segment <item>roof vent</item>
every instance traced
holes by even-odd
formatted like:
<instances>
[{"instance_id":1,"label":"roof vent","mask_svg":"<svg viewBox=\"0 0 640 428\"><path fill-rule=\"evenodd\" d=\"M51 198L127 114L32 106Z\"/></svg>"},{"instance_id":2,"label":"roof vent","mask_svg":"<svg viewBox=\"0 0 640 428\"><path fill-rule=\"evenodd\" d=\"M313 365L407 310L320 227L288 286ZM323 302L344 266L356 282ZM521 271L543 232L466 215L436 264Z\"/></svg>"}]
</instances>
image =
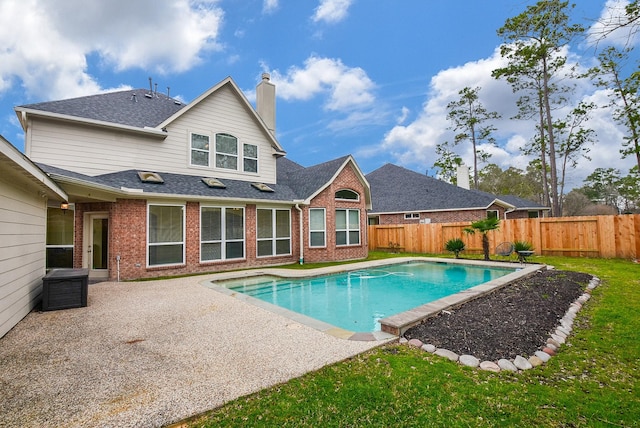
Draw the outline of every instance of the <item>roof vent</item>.
<instances>
[{"instance_id":1,"label":"roof vent","mask_svg":"<svg viewBox=\"0 0 640 428\"><path fill-rule=\"evenodd\" d=\"M142 182L149 183L161 184L165 182L164 181L162 177L157 173L153 172L145 172L139 171L138 174L139 177Z\"/></svg>"},{"instance_id":2,"label":"roof vent","mask_svg":"<svg viewBox=\"0 0 640 428\"><path fill-rule=\"evenodd\" d=\"M181 105L182 103L180 101L176 100L174 100L174 104L177 105Z\"/></svg>"},{"instance_id":3,"label":"roof vent","mask_svg":"<svg viewBox=\"0 0 640 428\"><path fill-rule=\"evenodd\" d=\"M203 177L202 180L208 187L213 188L218 188L222 189L226 188L226 185L219 180L215 178L209 177Z\"/></svg>"},{"instance_id":4,"label":"roof vent","mask_svg":"<svg viewBox=\"0 0 640 428\"><path fill-rule=\"evenodd\" d=\"M252 183L252 186L262 192L274 192L274 190L270 187L265 184L261 183Z\"/></svg>"}]
</instances>

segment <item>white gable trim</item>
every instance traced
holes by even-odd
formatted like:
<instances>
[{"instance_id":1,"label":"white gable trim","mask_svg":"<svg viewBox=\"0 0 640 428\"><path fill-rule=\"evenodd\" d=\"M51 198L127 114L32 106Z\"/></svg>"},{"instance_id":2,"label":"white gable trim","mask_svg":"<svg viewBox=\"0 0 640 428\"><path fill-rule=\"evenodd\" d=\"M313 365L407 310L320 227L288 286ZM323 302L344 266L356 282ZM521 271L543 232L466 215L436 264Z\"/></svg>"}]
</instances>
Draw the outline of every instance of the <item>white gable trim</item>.
<instances>
[{"instance_id":1,"label":"white gable trim","mask_svg":"<svg viewBox=\"0 0 640 428\"><path fill-rule=\"evenodd\" d=\"M249 112L259 125L266 135L275 151L275 155L280 156L284 156L286 153L270 131L262 119L257 113L242 91L238 87L231 77L229 76L203 93L194 100L168 118L157 127L163 129L177 119L188 112L192 108L215 92L219 90L224 86L229 85L241 99L245 108Z\"/></svg>"},{"instance_id":2,"label":"white gable trim","mask_svg":"<svg viewBox=\"0 0 640 428\"><path fill-rule=\"evenodd\" d=\"M305 200L305 204L310 204L311 200L314 198L327 188L338 176L346 167L350 162L355 169L358 176L361 182L365 188L365 209L370 210L372 207L370 186L364 175L351 155L348 155L343 163L336 171L329 181L319 188L313 193Z\"/></svg>"}]
</instances>

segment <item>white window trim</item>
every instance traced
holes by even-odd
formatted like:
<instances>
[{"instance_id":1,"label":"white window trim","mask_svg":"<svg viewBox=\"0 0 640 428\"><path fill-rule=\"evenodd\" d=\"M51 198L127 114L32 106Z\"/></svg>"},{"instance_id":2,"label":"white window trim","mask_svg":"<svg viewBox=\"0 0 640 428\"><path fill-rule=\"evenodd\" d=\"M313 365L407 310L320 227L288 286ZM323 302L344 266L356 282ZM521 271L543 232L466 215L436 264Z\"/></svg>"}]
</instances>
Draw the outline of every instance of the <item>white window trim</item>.
<instances>
[{"instance_id":1,"label":"white window trim","mask_svg":"<svg viewBox=\"0 0 640 428\"><path fill-rule=\"evenodd\" d=\"M242 171L243 168L242 163L242 152L241 150L243 147L239 137L238 137L233 133L224 131L214 132L214 140L213 163L213 168L222 171ZM236 139L236 155L224 153L221 152L220 154L228 156L236 156L236 169L220 167L217 164L217 157L219 153L217 149L217 135L225 135L233 137Z\"/></svg>"},{"instance_id":2,"label":"white window trim","mask_svg":"<svg viewBox=\"0 0 640 428\"><path fill-rule=\"evenodd\" d=\"M256 258L263 258L284 257L292 255L292 233L291 231L292 217L290 209L276 208L261 207L256 209ZM287 211L289 214L289 224L288 231L289 231L287 239L289 240L289 253L285 254L276 254L276 245L278 240L283 240L286 238L276 236L276 230L277 226L276 215L276 211ZM272 212L272 238L258 238L258 210L268 210ZM272 241L272 254L268 255L258 255L258 242L262 241Z\"/></svg>"},{"instance_id":3,"label":"white window trim","mask_svg":"<svg viewBox=\"0 0 640 428\"><path fill-rule=\"evenodd\" d=\"M211 167L212 139L210 133L206 132L189 131L189 135L188 148L189 149L188 154L188 161L190 167L199 168L209 168ZM207 159L207 165L198 165L192 163L192 152L194 151L205 152L205 150L197 149L192 148L192 137L195 133L197 135L206 136L209 140L209 147Z\"/></svg>"},{"instance_id":4,"label":"white window trim","mask_svg":"<svg viewBox=\"0 0 640 428\"><path fill-rule=\"evenodd\" d=\"M243 142L242 145L242 155L241 159L242 165L242 172L247 174L258 175L260 172L260 149L259 145L251 143L246 142L248 143ZM256 158L248 157L245 158L244 153L244 146L247 145L251 145L256 147ZM254 172L245 170L244 165L244 163L245 159L254 160L256 161L256 171Z\"/></svg>"},{"instance_id":5,"label":"white window trim","mask_svg":"<svg viewBox=\"0 0 640 428\"><path fill-rule=\"evenodd\" d=\"M359 202L360 200L360 194L357 192L351 189L347 188L343 188L337 190L334 195L335 199L336 200L340 201L355 202ZM340 191L348 191L354 194L357 197L354 199L350 199L340 198L336 196L338 192L342 192Z\"/></svg>"},{"instance_id":6,"label":"white window trim","mask_svg":"<svg viewBox=\"0 0 640 428\"><path fill-rule=\"evenodd\" d=\"M186 204L155 203L148 202L147 207L146 220L147 224L146 231L146 268L153 268L171 266L184 266L186 258ZM182 207L182 236L183 240L180 242L165 242L160 245L173 245L181 243L182 245L182 262L178 263L151 265L149 264L150 248L152 244L149 242L150 230L150 223L149 219L150 215L150 206L161 206Z\"/></svg>"},{"instance_id":7,"label":"white window trim","mask_svg":"<svg viewBox=\"0 0 640 428\"><path fill-rule=\"evenodd\" d=\"M404 215L404 219L407 220L411 220L420 219L420 213L405 213Z\"/></svg>"},{"instance_id":8,"label":"white window trim","mask_svg":"<svg viewBox=\"0 0 640 428\"><path fill-rule=\"evenodd\" d=\"M326 208L309 208L309 217L308 221L309 227L308 240L309 244L309 248L326 248L327 236ZM316 230L312 229L311 224L311 211L322 211L323 215L323 230ZM323 232L323 245L312 245L311 236L312 232Z\"/></svg>"},{"instance_id":9,"label":"white window trim","mask_svg":"<svg viewBox=\"0 0 640 428\"><path fill-rule=\"evenodd\" d=\"M490 212L494 212L495 213L495 217L498 219L500 219L499 212L499 210L488 210L486 211L487 215L487 218L489 218L489 214Z\"/></svg>"},{"instance_id":10,"label":"white window trim","mask_svg":"<svg viewBox=\"0 0 640 428\"><path fill-rule=\"evenodd\" d=\"M336 211L346 211L346 229L338 229L336 224L335 230L336 234L339 232L346 232L347 242L346 244L337 244L337 238L336 241L336 247L358 246L362 244L362 231L360 215L360 209L344 208L337 208ZM349 224L349 211L356 211L358 214L358 229L357 229L359 237L359 243L350 243L349 233L357 230L353 229L350 229Z\"/></svg>"},{"instance_id":11,"label":"white window trim","mask_svg":"<svg viewBox=\"0 0 640 428\"><path fill-rule=\"evenodd\" d=\"M244 207L234 206L202 205L200 206L200 218L199 222L200 228L200 249L199 247L200 255L200 263L217 263L227 261L241 261L246 260L246 211ZM221 237L220 241L202 241L202 212L204 208L218 208L222 210L221 219ZM230 240L226 240L226 209L242 209L243 225L243 238L240 240L236 239ZM202 243L216 243L220 242L221 246L221 259L205 260L202 259ZM239 258L226 258L226 242L238 242L242 241L243 247L243 257Z\"/></svg>"}]
</instances>

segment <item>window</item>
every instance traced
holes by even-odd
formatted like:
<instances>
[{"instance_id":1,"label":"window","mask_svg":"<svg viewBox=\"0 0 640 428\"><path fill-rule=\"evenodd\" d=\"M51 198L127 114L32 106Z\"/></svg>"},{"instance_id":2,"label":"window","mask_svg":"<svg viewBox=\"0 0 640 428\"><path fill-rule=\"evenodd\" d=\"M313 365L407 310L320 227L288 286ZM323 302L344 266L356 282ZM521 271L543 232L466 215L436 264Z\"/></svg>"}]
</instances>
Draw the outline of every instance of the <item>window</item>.
<instances>
[{"instance_id":1,"label":"window","mask_svg":"<svg viewBox=\"0 0 640 428\"><path fill-rule=\"evenodd\" d=\"M528 218L539 218L539 211L528 211Z\"/></svg>"},{"instance_id":2,"label":"window","mask_svg":"<svg viewBox=\"0 0 640 428\"><path fill-rule=\"evenodd\" d=\"M257 173L258 171L258 148L256 145L248 144L243 144L243 164L244 172Z\"/></svg>"},{"instance_id":3,"label":"window","mask_svg":"<svg viewBox=\"0 0 640 428\"><path fill-rule=\"evenodd\" d=\"M340 246L349 245L356 245L360 244L360 212L356 209L338 209L336 212L336 245Z\"/></svg>"},{"instance_id":4,"label":"window","mask_svg":"<svg viewBox=\"0 0 640 428\"><path fill-rule=\"evenodd\" d=\"M257 209L257 257L269 256L286 255L291 254L291 240L290 211L277 209Z\"/></svg>"},{"instance_id":5,"label":"window","mask_svg":"<svg viewBox=\"0 0 640 428\"><path fill-rule=\"evenodd\" d=\"M209 261L235 259L244 258L244 208L201 207L201 248L200 257L201 261Z\"/></svg>"},{"instance_id":6,"label":"window","mask_svg":"<svg viewBox=\"0 0 640 428\"><path fill-rule=\"evenodd\" d=\"M487 218L493 218L497 219L499 218L499 214L498 210L487 210Z\"/></svg>"},{"instance_id":7,"label":"window","mask_svg":"<svg viewBox=\"0 0 640 428\"><path fill-rule=\"evenodd\" d=\"M148 210L148 266L158 266L184 263L184 238L185 234L184 227L185 223L184 218L185 213L184 206L154 205L149 205Z\"/></svg>"},{"instance_id":8,"label":"window","mask_svg":"<svg viewBox=\"0 0 640 428\"><path fill-rule=\"evenodd\" d=\"M63 210L59 208L48 208L47 213L46 246L46 269L57 268L73 268L74 232L74 213L73 209Z\"/></svg>"},{"instance_id":9,"label":"window","mask_svg":"<svg viewBox=\"0 0 640 428\"><path fill-rule=\"evenodd\" d=\"M420 219L420 213L405 213L404 215L404 219Z\"/></svg>"},{"instance_id":10,"label":"window","mask_svg":"<svg viewBox=\"0 0 640 428\"><path fill-rule=\"evenodd\" d=\"M192 133L191 136L191 165L200 166L209 166L209 136Z\"/></svg>"},{"instance_id":11,"label":"window","mask_svg":"<svg viewBox=\"0 0 640 428\"><path fill-rule=\"evenodd\" d=\"M359 199L359 195L357 192L347 189L342 189L344 190L340 190L335 193L335 198L341 200L345 200L358 201Z\"/></svg>"},{"instance_id":12,"label":"window","mask_svg":"<svg viewBox=\"0 0 640 428\"><path fill-rule=\"evenodd\" d=\"M311 208L309 211L309 228L310 232L309 241L309 247L326 247L326 237L325 208Z\"/></svg>"},{"instance_id":13,"label":"window","mask_svg":"<svg viewBox=\"0 0 640 428\"><path fill-rule=\"evenodd\" d=\"M238 151L237 138L228 134L216 134L216 162L215 166L219 168L238 170Z\"/></svg>"}]
</instances>

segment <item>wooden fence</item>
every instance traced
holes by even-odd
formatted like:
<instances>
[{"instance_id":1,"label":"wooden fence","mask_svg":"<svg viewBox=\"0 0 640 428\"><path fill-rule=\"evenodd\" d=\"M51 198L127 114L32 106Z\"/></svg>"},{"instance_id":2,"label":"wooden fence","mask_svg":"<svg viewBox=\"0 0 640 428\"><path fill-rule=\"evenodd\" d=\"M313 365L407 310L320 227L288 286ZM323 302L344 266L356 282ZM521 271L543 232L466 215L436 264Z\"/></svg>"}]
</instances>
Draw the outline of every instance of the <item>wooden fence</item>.
<instances>
[{"instance_id":1,"label":"wooden fence","mask_svg":"<svg viewBox=\"0 0 640 428\"><path fill-rule=\"evenodd\" d=\"M503 242L526 241L532 244L536 254L547 255L560 255L572 257L590 257L635 259L640 258L640 214L633 215L564 217L548 218L501 220L499 229L488 233L492 255L496 246ZM466 245L465 253L482 253L481 233L471 235L462 230L470 226L470 222L448 223L385 225L376 225L367 227L370 250L396 248L403 252L427 253L436 254L446 253L445 243L452 238L462 238Z\"/></svg>"}]
</instances>

